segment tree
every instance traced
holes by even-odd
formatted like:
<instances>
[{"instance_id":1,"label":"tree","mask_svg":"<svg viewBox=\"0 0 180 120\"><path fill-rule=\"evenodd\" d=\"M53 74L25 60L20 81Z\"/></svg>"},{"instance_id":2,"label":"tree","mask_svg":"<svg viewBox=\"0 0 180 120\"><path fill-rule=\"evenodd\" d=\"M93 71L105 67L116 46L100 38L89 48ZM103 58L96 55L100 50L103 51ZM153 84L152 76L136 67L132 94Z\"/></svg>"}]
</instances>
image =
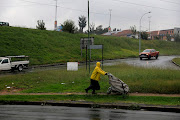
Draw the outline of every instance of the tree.
<instances>
[{"instance_id":1,"label":"tree","mask_svg":"<svg viewBox=\"0 0 180 120\"><path fill-rule=\"evenodd\" d=\"M61 29L66 32L73 33L75 32L76 28L74 21L70 20L68 20L64 21L64 23L62 25L63 28Z\"/></svg>"},{"instance_id":2,"label":"tree","mask_svg":"<svg viewBox=\"0 0 180 120\"><path fill-rule=\"evenodd\" d=\"M81 15L79 18L79 22L80 32L84 33L83 32L84 27L86 27L86 23L87 21L85 16Z\"/></svg>"},{"instance_id":3,"label":"tree","mask_svg":"<svg viewBox=\"0 0 180 120\"><path fill-rule=\"evenodd\" d=\"M103 27L104 26L100 25L96 27L96 34L102 34L103 28Z\"/></svg>"},{"instance_id":4,"label":"tree","mask_svg":"<svg viewBox=\"0 0 180 120\"><path fill-rule=\"evenodd\" d=\"M113 31L116 31L116 28L114 28Z\"/></svg>"},{"instance_id":5,"label":"tree","mask_svg":"<svg viewBox=\"0 0 180 120\"><path fill-rule=\"evenodd\" d=\"M149 39L148 38L148 36L147 32L143 31L141 33L141 38L145 40Z\"/></svg>"},{"instance_id":6,"label":"tree","mask_svg":"<svg viewBox=\"0 0 180 120\"><path fill-rule=\"evenodd\" d=\"M171 41L171 36L168 34L166 34L167 41Z\"/></svg>"},{"instance_id":7,"label":"tree","mask_svg":"<svg viewBox=\"0 0 180 120\"><path fill-rule=\"evenodd\" d=\"M134 26L130 26L130 29L133 35L136 35L137 32L135 24Z\"/></svg>"},{"instance_id":8,"label":"tree","mask_svg":"<svg viewBox=\"0 0 180 120\"><path fill-rule=\"evenodd\" d=\"M94 23L90 24L89 28L90 26L89 30L90 29L89 33L94 34L95 32L95 24Z\"/></svg>"},{"instance_id":9,"label":"tree","mask_svg":"<svg viewBox=\"0 0 180 120\"><path fill-rule=\"evenodd\" d=\"M38 20L37 23L38 25L36 27L37 29L42 30L46 30L45 26L45 22L44 24L43 20Z\"/></svg>"}]
</instances>

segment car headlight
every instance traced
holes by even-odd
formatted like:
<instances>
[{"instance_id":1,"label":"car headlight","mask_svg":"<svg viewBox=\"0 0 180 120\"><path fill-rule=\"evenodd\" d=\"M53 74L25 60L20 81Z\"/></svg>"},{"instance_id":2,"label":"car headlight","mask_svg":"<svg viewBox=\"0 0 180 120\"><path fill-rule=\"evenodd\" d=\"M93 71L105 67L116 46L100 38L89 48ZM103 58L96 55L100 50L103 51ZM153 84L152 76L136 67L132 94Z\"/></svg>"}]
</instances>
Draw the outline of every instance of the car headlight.
<instances>
[{"instance_id":1,"label":"car headlight","mask_svg":"<svg viewBox=\"0 0 180 120\"><path fill-rule=\"evenodd\" d=\"M148 55L147 53L146 55Z\"/></svg>"}]
</instances>

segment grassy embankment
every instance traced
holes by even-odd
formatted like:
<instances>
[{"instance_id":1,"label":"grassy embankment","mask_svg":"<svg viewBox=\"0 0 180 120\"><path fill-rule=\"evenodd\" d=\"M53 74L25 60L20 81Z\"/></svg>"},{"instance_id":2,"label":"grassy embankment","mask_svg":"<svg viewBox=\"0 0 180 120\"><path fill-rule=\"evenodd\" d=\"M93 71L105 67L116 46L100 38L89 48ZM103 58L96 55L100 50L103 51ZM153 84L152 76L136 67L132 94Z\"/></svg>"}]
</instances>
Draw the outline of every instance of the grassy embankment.
<instances>
[{"instance_id":1,"label":"grassy embankment","mask_svg":"<svg viewBox=\"0 0 180 120\"><path fill-rule=\"evenodd\" d=\"M180 58L174 58L173 60L176 64L180 65Z\"/></svg>"},{"instance_id":2,"label":"grassy embankment","mask_svg":"<svg viewBox=\"0 0 180 120\"><path fill-rule=\"evenodd\" d=\"M45 64L60 63L70 61L85 61L85 50L83 50L83 57L81 57L80 42L80 37L88 37L84 34L71 34L63 32L50 31L46 31L30 29L13 27L0 27L0 37L1 47L0 56L19 55L26 55L30 56L30 61L32 65L39 64ZM114 59L128 57L138 57L139 45L139 41L135 39L123 38L108 36L91 35L91 37L95 37L95 44L104 44L104 59ZM148 41L142 40L142 50L148 48L154 48L159 51L160 51L160 55L180 55L180 43L171 42L165 41L157 41L159 40ZM101 50L92 50L92 60L97 60L101 59Z\"/></svg>"}]
</instances>

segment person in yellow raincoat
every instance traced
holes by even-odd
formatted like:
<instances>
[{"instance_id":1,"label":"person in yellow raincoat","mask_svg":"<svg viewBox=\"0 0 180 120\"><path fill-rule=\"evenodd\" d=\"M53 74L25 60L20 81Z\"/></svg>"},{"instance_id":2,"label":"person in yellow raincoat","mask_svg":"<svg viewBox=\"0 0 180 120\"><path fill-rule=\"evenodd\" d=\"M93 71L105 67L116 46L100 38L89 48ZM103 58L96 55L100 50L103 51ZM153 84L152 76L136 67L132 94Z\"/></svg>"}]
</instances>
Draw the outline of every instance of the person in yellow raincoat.
<instances>
[{"instance_id":1,"label":"person in yellow raincoat","mask_svg":"<svg viewBox=\"0 0 180 120\"><path fill-rule=\"evenodd\" d=\"M97 61L96 66L92 74L90 80L91 78L91 82L89 87L85 89L86 93L88 93L88 90L92 89L92 91L93 89L92 94L95 94L95 90L100 90L100 86L98 81L100 80L100 75L102 74L103 75L107 75L107 72L103 71L100 66L100 64L102 63L98 62Z\"/></svg>"}]
</instances>

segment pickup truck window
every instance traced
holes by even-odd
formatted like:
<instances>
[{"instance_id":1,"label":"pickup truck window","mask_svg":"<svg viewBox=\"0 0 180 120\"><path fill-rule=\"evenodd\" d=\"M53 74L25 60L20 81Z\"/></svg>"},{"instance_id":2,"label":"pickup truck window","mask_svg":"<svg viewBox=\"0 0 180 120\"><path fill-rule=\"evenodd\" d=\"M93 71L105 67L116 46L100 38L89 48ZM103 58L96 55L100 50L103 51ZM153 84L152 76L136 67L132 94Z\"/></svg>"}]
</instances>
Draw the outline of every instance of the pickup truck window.
<instances>
[{"instance_id":1,"label":"pickup truck window","mask_svg":"<svg viewBox=\"0 0 180 120\"><path fill-rule=\"evenodd\" d=\"M142 52L150 52L150 50L145 50Z\"/></svg>"},{"instance_id":2,"label":"pickup truck window","mask_svg":"<svg viewBox=\"0 0 180 120\"><path fill-rule=\"evenodd\" d=\"M8 59L4 59L2 63L3 64L8 63Z\"/></svg>"}]
</instances>

